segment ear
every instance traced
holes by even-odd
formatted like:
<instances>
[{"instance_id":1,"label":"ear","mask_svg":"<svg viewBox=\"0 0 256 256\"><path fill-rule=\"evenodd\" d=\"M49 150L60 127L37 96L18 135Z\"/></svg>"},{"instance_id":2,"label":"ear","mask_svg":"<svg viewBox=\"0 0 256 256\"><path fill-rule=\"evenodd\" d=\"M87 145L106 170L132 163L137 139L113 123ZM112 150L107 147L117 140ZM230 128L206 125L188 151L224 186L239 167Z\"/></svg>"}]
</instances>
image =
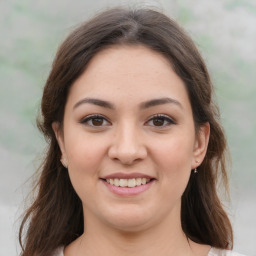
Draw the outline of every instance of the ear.
<instances>
[{"instance_id":1,"label":"ear","mask_svg":"<svg viewBox=\"0 0 256 256\"><path fill-rule=\"evenodd\" d=\"M191 169L195 169L197 167L202 163L204 158L206 154L209 141L210 131L210 125L208 122L200 126L200 127L197 134L194 147L193 154L193 159Z\"/></svg>"},{"instance_id":2,"label":"ear","mask_svg":"<svg viewBox=\"0 0 256 256\"><path fill-rule=\"evenodd\" d=\"M60 126L60 123L58 122L53 122L52 124L52 128L54 132L60 148L62 155L61 161L65 167L66 164L67 166L67 159L65 147L63 132Z\"/></svg>"}]
</instances>

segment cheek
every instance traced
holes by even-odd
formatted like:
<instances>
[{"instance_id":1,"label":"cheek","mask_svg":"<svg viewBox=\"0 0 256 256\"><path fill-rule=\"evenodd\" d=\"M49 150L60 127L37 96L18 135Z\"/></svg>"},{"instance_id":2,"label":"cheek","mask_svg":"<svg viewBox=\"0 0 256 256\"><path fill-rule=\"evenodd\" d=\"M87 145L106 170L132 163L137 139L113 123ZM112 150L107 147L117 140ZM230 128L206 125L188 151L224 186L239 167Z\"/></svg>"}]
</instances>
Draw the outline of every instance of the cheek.
<instances>
[{"instance_id":1,"label":"cheek","mask_svg":"<svg viewBox=\"0 0 256 256\"><path fill-rule=\"evenodd\" d=\"M177 136L174 138L161 141L155 143L155 149L154 154L156 157L156 161L167 168L168 170L168 166L175 172L179 172L185 169L189 169L190 170L191 163L193 158L193 149L194 145L192 140L183 135L181 136Z\"/></svg>"},{"instance_id":2,"label":"cheek","mask_svg":"<svg viewBox=\"0 0 256 256\"><path fill-rule=\"evenodd\" d=\"M84 204L89 204L88 200L93 200L92 194L96 194L96 190L98 183L99 179L100 161L101 156L100 151L96 146L91 146L81 143L78 145L74 145L68 155L69 163L68 171L71 182L74 189L81 200Z\"/></svg>"},{"instance_id":3,"label":"cheek","mask_svg":"<svg viewBox=\"0 0 256 256\"><path fill-rule=\"evenodd\" d=\"M78 171L79 170L86 173L91 173L95 171L95 167L100 161L104 155L105 151L105 146L106 142L105 142L98 136L85 134L84 130L78 129L72 133L67 133L68 135L65 140L65 144L69 165L73 169Z\"/></svg>"},{"instance_id":4,"label":"cheek","mask_svg":"<svg viewBox=\"0 0 256 256\"><path fill-rule=\"evenodd\" d=\"M158 170L159 179L167 186L164 187L169 187L168 190L172 190L175 194L176 192L180 193L183 192L186 186L190 176L191 170L191 165L193 157L193 142L191 139L183 137L178 137L168 140L163 141L160 143L155 144L155 150L152 154Z\"/></svg>"},{"instance_id":5,"label":"cheek","mask_svg":"<svg viewBox=\"0 0 256 256\"><path fill-rule=\"evenodd\" d=\"M68 162L69 167L68 168L70 178L73 186L76 191L82 200L81 195L86 195L90 190L94 189L96 184L97 184L100 173L101 166L103 157L104 159L105 148L101 146L103 143L99 141L91 140L90 137L79 136L78 135L67 138L65 143Z\"/></svg>"}]
</instances>

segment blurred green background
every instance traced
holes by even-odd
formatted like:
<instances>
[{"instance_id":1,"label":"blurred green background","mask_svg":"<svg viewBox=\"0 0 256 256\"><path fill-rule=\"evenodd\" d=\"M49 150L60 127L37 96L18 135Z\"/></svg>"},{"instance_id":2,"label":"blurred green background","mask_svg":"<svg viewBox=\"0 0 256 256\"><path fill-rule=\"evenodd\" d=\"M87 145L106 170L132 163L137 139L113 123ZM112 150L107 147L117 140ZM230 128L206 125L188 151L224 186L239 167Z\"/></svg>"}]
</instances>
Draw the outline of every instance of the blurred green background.
<instances>
[{"instance_id":1,"label":"blurred green background","mask_svg":"<svg viewBox=\"0 0 256 256\"><path fill-rule=\"evenodd\" d=\"M256 174L254 163L256 156L256 45L256 0L217 0L213 1L197 0L192 1L186 0L139 1L97 0L92 1L80 0L53 1L47 0L0 0L0 30L1 34L0 47L0 162L1 169L0 178L0 246L4 251L4 255L16 255L19 250L16 244L18 221L15 222L22 210L22 201L29 188L29 183L25 183L35 170L40 160L45 144L41 134L37 131L35 121L39 108L41 93L49 72L53 58L59 44L76 25L99 11L111 6L120 5L151 6L161 10L181 23L195 41L209 68L216 88L216 97L221 109L222 121L227 133L228 141L233 161L233 169L231 182L232 200L230 214L235 230L235 249L245 254L256 255L255 239L256 235L256 225L254 220L256 215Z\"/></svg>"}]
</instances>

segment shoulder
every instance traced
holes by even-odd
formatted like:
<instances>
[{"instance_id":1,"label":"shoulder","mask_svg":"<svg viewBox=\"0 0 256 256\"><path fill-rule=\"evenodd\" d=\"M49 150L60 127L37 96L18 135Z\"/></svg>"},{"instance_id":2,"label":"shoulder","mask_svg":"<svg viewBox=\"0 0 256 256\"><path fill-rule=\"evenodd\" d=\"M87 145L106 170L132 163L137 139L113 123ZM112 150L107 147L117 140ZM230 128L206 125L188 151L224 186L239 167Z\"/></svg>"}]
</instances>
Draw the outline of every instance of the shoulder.
<instances>
[{"instance_id":1,"label":"shoulder","mask_svg":"<svg viewBox=\"0 0 256 256\"><path fill-rule=\"evenodd\" d=\"M230 250L226 250L214 248L212 248L207 256L246 256L242 254L240 254Z\"/></svg>"},{"instance_id":2,"label":"shoulder","mask_svg":"<svg viewBox=\"0 0 256 256\"><path fill-rule=\"evenodd\" d=\"M57 248L51 256L64 256L64 247L60 247L58 248Z\"/></svg>"}]
</instances>

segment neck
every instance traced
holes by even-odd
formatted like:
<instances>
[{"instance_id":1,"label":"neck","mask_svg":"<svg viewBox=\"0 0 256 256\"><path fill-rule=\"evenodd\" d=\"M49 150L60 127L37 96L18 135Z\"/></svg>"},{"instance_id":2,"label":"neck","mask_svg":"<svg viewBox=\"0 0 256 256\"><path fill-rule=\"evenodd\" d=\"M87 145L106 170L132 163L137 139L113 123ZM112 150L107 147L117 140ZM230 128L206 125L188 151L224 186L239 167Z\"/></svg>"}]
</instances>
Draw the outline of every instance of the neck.
<instances>
[{"instance_id":1,"label":"neck","mask_svg":"<svg viewBox=\"0 0 256 256\"><path fill-rule=\"evenodd\" d=\"M149 228L138 231L121 231L108 226L107 225L103 228L102 224L94 221L88 221L85 228L86 232L75 242L73 248L76 248L74 255L85 255L92 256L97 255L114 256L125 255L130 256L145 255L149 256L153 255L164 256L170 255L183 256L193 255L192 249L188 240L182 230L180 220L171 218L167 218L154 226ZM66 251L64 255L69 255ZM89 225L93 222L93 226Z\"/></svg>"}]
</instances>

